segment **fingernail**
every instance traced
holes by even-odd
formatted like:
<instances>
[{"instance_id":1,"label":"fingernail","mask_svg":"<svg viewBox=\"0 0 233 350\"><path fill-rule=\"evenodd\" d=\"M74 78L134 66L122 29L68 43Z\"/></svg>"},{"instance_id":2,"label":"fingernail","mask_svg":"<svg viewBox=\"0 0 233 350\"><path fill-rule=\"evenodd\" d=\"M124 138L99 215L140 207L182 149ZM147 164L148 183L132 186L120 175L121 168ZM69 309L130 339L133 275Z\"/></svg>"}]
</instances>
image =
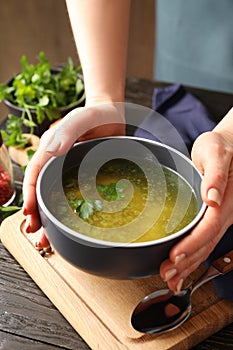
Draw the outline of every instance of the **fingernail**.
<instances>
[{"instance_id":1,"label":"fingernail","mask_svg":"<svg viewBox=\"0 0 233 350\"><path fill-rule=\"evenodd\" d=\"M26 219L25 225L25 229L26 233L30 233L31 231L31 227L28 219Z\"/></svg>"},{"instance_id":2,"label":"fingernail","mask_svg":"<svg viewBox=\"0 0 233 350\"><path fill-rule=\"evenodd\" d=\"M178 294L181 290L184 280L182 279L180 279L177 285L176 290Z\"/></svg>"},{"instance_id":3,"label":"fingernail","mask_svg":"<svg viewBox=\"0 0 233 350\"><path fill-rule=\"evenodd\" d=\"M181 254L175 257L175 264L177 264L184 260L186 258L186 254L184 253Z\"/></svg>"},{"instance_id":4,"label":"fingernail","mask_svg":"<svg viewBox=\"0 0 233 350\"><path fill-rule=\"evenodd\" d=\"M177 274L177 270L174 268L169 270L165 273L165 282L169 281L169 280Z\"/></svg>"},{"instance_id":5,"label":"fingernail","mask_svg":"<svg viewBox=\"0 0 233 350\"><path fill-rule=\"evenodd\" d=\"M210 188L207 194L207 197L209 200L214 202L220 206L221 204L221 196L218 190L214 188Z\"/></svg>"},{"instance_id":6,"label":"fingernail","mask_svg":"<svg viewBox=\"0 0 233 350\"><path fill-rule=\"evenodd\" d=\"M43 249L43 247L41 243L37 241L35 244L35 248L39 250Z\"/></svg>"},{"instance_id":7,"label":"fingernail","mask_svg":"<svg viewBox=\"0 0 233 350\"><path fill-rule=\"evenodd\" d=\"M27 216L28 213L26 208L24 206L23 209L23 215L26 216Z\"/></svg>"},{"instance_id":8,"label":"fingernail","mask_svg":"<svg viewBox=\"0 0 233 350\"><path fill-rule=\"evenodd\" d=\"M27 233L31 233L31 227L30 226L31 225L27 226L25 230L26 232Z\"/></svg>"}]
</instances>

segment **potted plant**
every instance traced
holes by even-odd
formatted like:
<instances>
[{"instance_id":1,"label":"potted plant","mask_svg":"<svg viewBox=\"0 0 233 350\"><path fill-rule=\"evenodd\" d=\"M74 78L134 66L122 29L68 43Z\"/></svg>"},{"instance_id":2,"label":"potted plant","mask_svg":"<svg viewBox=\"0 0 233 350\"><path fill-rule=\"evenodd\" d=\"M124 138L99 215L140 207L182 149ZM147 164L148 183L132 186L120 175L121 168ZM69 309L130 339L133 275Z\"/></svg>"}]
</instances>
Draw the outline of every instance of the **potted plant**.
<instances>
[{"instance_id":1,"label":"potted plant","mask_svg":"<svg viewBox=\"0 0 233 350\"><path fill-rule=\"evenodd\" d=\"M40 136L49 126L55 120L60 118L66 114L75 107L84 105L85 95L83 80L81 74L81 66L75 68L72 59L68 58L67 63L59 68L52 68L44 53L40 51L39 58L39 62L35 65L29 64L26 55L22 56L21 61L22 71L5 84L0 84L0 101L4 102L8 109L9 113L6 125L6 130L2 135L7 146L14 146L18 144L21 148L28 143L27 138L23 137L23 132L34 134Z\"/></svg>"}]
</instances>

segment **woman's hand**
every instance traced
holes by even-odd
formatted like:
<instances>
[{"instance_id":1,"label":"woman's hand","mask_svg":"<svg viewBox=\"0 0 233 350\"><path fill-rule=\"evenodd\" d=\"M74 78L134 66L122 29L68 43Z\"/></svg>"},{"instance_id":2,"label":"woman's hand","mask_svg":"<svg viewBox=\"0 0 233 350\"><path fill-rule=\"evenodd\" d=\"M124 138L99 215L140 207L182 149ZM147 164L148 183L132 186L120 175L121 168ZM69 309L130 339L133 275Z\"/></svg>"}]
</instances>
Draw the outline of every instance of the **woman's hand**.
<instances>
[{"instance_id":1,"label":"woman's hand","mask_svg":"<svg viewBox=\"0 0 233 350\"><path fill-rule=\"evenodd\" d=\"M26 232L36 232L41 226L40 218L38 211L36 195L36 183L40 170L47 161L53 156L58 156L63 154L68 151L77 140L79 141L87 139L108 136L125 135L125 123L123 105L122 103L105 103L107 104L96 105L92 107L86 107L74 109L57 124L48 130L42 135L39 147L37 151L29 163L26 169L23 186L23 197L24 199L23 212L26 217ZM43 232L38 243L39 247L40 248L50 245Z\"/></svg>"},{"instance_id":2,"label":"woman's hand","mask_svg":"<svg viewBox=\"0 0 233 350\"><path fill-rule=\"evenodd\" d=\"M126 66L130 5L130 0L110 1L106 0L92 1L78 1L66 0L67 9L83 73L87 107L73 110L56 126L47 131L42 137L39 148L27 167L23 188L24 200L24 213L27 217L26 222L26 232L33 232L39 229L41 225L38 213L35 188L38 175L41 168L49 158L62 154L69 150L76 140L123 134L125 129L123 112L119 109L123 105L115 102L124 100ZM42 248L49 244L43 233L39 242ZM108 102L103 107L102 102Z\"/></svg>"},{"instance_id":3,"label":"woman's hand","mask_svg":"<svg viewBox=\"0 0 233 350\"><path fill-rule=\"evenodd\" d=\"M233 121L233 108L218 126L211 132L205 133L198 137L193 146L192 153L192 160L203 175L201 189L202 197L208 207L202 219L189 235L182 240L171 249L168 259L161 264L160 272L161 276L168 284L169 288L175 291L179 291L186 277L198 267L209 256L228 228L233 222Z\"/></svg>"}]
</instances>

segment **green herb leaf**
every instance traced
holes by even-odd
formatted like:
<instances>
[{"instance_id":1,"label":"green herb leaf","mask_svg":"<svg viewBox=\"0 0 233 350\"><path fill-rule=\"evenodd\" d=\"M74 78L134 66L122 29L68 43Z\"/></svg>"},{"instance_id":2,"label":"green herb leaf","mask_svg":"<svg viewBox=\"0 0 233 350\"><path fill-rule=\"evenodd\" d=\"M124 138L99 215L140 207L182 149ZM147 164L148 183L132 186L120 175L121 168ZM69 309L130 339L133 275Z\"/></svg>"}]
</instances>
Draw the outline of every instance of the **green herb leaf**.
<instances>
[{"instance_id":1,"label":"green herb leaf","mask_svg":"<svg viewBox=\"0 0 233 350\"><path fill-rule=\"evenodd\" d=\"M94 211L93 209L94 207L92 202L87 200L83 200L83 203L79 206L78 210L79 208L79 214L80 218L84 219L84 220L88 218L89 216L93 215Z\"/></svg>"},{"instance_id":2,"label":"green herb leaf","mask_svg":"<svg viewBox=\"0 0 233 350\"><path fill-rule=\"evenodd\" d=\"M21 207L17 206L11 206L3 207L5 206L0 206L0 211L2 214L2 219L4 219L9 216L15 213L21 209Z\"/></svg>"},{"instance_id":3,"label":"green herb leaf","mask_svg":"<svg viewBox=\"0 0 233 350\"><path fill-rule=\"evenodd\" d=\"M27 152L28 160L30 161L35 153L36 151L32 149L28 149Z\"/></svg>"},{"instance_id":4,"label":"green herb leaf","mask_svg":"<svg viewBox=\"0 0 233 350\"><path fill-rule=\"evenodd\" d=\"M28 160L30 161L32 157L35 153L36 151L32 149L28 149L27 152ZM21 168L24 173L27 167L27 165L21 165Z\"/></svg>"},{"instance_id":5,"label":"green herb leaf","mask_svg":"<svg viewBox=\"0 0 233 350\"><path fill-rule=\"evenodd\" d=\"M74 200L73 199L72 206L73 207L74 207L76 211L79 211L80 210L80 206L84 203L84 199L79 198Z\"/></svg>"},{"instance_id":6,"label":"green herb leaf","mask_svg":"<svg viewBox=\"0 0 233 350\"><path fill-rule=\"evenodd\" d=\"M82 198L75 198L71 200L70 201L71 205L74 210L74 212L78 213L80 217L81 218L85 220L87 219L94 214L94 211L102 211L102 201L100 200L85 200ZM122 199L125 196L123 192L127 188L127 184L125 182L121 181L117 183L110 183L109 185L101 184L97 185L97 189L100 194L106 199L111 201L118 200Z\"/></svg>"},{"instance_id":7,"label":"green herb leaf","mask_svg":"<svg viewBox=\"0 0 233 350\"><path fill-rule=\"evenodd\" d=\"M38 105L41 107L47 106L49 103L49 99L47 95L43 96L43 97L39 99Z\"/></svg>"},{"instance_id":8,"label":"green herb leaf","mask_svg":"<svg viewBox=\"0 0 233 350\"><path fill-rule=\"evenodd\" d=\"M7 147L8 146L15 146L18 148L25 148L30 143L28 138L22 135L21 129L22 125L22 120L18 117L11 115L7 122L7 131L1 130L3 140Z\"/></svg>"},{"instance_id":9,"label":"green herb leaf","mask_svg":"<svg viewBox=\"0 0 233 350\"><path fill-rule=\"evenodd\" d=\"M98 211L102 211L103 207L102 209L102 201L100 200L95 200L93 201L94 209Z\"/></svg>"},{"instance_id":10,"label":"green herb leaf","mask_svg":"<svg viewBox=\"0 0 233 350\"><path fill-rule=\"evenodd\" d=\"M76 85L76 89L77 95L80 95L81 93L84 89L84 85L82 81L81 80L77 80Z\"/></svg>"},{"instance_id":11,"label":"green herb leaf","mask_svg":"<svg viewBox=\"0 0 233 350\"><path fill-rule=\"evenodd\" d=\"M37 108L37 120L38 124L40 124L44 121L45 117L45 113L39 108Z\"/></svg>"},{"instance_id":12,"label":"green herb leaf","mask_svg":"<svg viewBox=\"0 0 233 350\"><path fill-rule=\"evenodd\" d=\"M102 204L101 200L84 200L83 198L79 198L72 201L72 207L73 207L75 212L79 214L80 218L85 219L83 220L87 219L94 214L94 210L99 211L103 210L102 209Z\"/></svg>"},{"instance_id":13,"label":"green herb leaf","mask_svg":"<svg viewBox=\"0 0 233 350\"><path fill-rule=\"evenodd\" d=\"M36 123L34 122L33 121L33 120L24 119L23 121L23 125L27 126L28 127L36 127Z\"/></svg>"},{"instance_id":14,"label":"green herb leaf","mask_svg":"<svg viewBox=\"0 0 233 350\"><path fill-rule=\"evenodd\" d=\"M40 52L37 65L29 64L26 55L21 56L21 63L22 69L20 73L14 77L11 87L6 84L0 84L0 101L4 99L8 100L17 106L22 108L24 111L21 117L14 117L14 121L10 116L6 132L8 134L6 142L11 146L15 146L23 148L24 142L22 136L22 126L24 125L30 128L30 133L33 133L33 129L37 124L41 124L47 115L50 121L56 120L61 115L57 112L60 108L69 106L80 100L84 93L84 86L82 81L77 74L81 70L81 66L75 68L72 59L68 58L67 62L56 74L52 74L50 62L47 59L44 52ZM35 110L37 118L36 122L32 120L32 118L30 110Z\"/></svg>"},{"instance_id":15,"label":"green herb leaf","mask_svg":"<svg viewBox=\"0 0 233 350\"><path fill-rule=\"evenodd\" d=\"M124 193L123 193L126 188L127 188L127 184L125 182L121 181L117 183L111 183L108 185L101 184L97 185L98 192L106 199L112 201L121 199L125 197Z\"/></svg>"}]
</instances>

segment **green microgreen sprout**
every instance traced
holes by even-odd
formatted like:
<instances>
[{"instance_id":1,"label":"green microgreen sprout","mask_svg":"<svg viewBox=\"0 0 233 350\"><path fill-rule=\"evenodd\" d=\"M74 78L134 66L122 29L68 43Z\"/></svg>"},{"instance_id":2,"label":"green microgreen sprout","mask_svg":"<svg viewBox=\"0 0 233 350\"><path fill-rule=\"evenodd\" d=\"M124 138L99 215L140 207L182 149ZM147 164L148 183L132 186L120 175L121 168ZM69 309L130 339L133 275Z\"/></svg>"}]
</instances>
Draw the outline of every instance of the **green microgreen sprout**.
<instances>
[{"instance_id":1,"label":"green microgreen sprout","mask_svg":"<svg viewBox=\"0 0 233 350\"><path fill-rule=\"evenodd\" d=\"M14 77L10 86L7 84L0 84L0 101L7 100L18 107L22 108L22 113L20 117L10 114L7 121L6 130L3 134L4 143L8 146L16 146L23 149L27 144L27 139L22 134L22 127L24 126L29 128L32 135L35 127L43 122L46 116L51 122L59 118L61 114L57 113L58 109L70 106L82 100L84 95L84 84L78 74L81 70L81 66L75 68L72 59L68 58L67 63L53 75L50 63L46 57L44 52L40 52L39 57L39 62L34 65L28 63L27 57L24 54L21 59L21 64L22 68L21 72ZM36 121L32 116L32 110L36 115Z\"/></svg>"}]
</instances>

